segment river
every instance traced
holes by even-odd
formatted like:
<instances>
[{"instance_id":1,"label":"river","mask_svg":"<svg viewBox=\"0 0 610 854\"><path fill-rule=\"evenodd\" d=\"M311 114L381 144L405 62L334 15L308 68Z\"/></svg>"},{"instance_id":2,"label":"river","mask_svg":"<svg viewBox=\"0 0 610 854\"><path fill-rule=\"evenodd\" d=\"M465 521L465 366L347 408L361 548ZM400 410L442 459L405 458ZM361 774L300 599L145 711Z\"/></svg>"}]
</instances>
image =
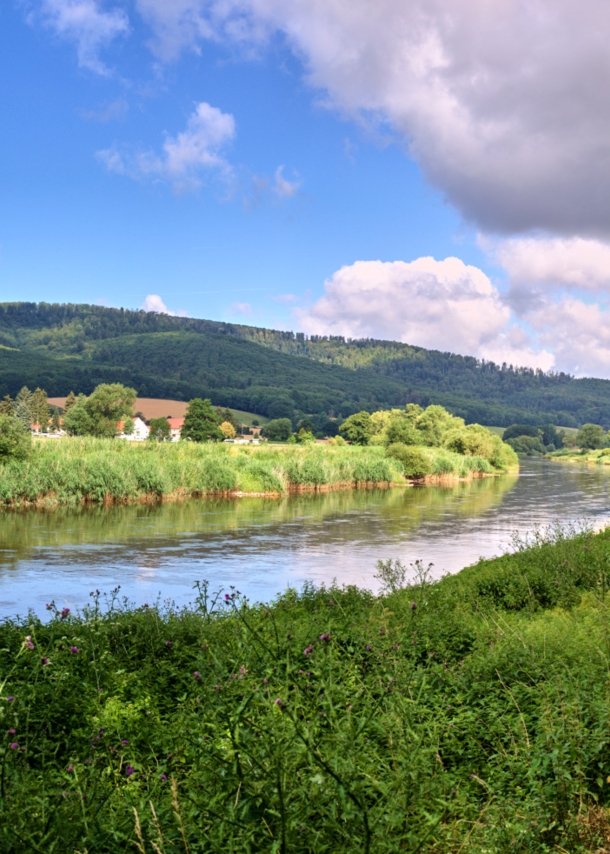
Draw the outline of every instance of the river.
<instances>
[{"instance_id":1,"label":"river","mask_svg":"<svg viewBox=\"0 0 610 854\"><path fill-rule=\"evenodd\" d=\"M49 600L74 609L88 601L91 589L107 593L120 584L120 593L139 605L170 599L181 605L192 599L195 580L208 579L212 589L235 587L254 600L267 601L290 585L299 587L307 580L317 584L333 582L376 588L375 573L377 559L399 558L407 564L418 560L434 564L433 575L456 571L483 556L490 557L508 549L514 532L525 535L537 526L586 520L597 526L610 517L610 472L602 468L526 459L519 474L442 486L346 491L292 496L280 499L193 500L180 503L35 511L15 511L0 513L0 616L25 615L29 608L42 615Z\"/></svg>"}]
</instances>

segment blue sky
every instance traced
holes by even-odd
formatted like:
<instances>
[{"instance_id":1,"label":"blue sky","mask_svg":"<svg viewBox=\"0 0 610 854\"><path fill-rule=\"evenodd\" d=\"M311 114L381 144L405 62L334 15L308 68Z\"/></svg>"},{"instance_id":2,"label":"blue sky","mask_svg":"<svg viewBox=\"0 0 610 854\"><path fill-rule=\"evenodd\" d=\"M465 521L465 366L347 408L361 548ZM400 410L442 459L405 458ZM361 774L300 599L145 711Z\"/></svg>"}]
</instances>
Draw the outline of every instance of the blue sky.
<instances>
[{"instance_id":1,"label":"blue sky","mask_svg":"<svg viewBox=\"0 0 610 854\"><path fill-rule=\"evenodd\" d=\"M608 71L608 61L589 44L564 40L582 26L576 2L533 3L556 18L541 34L516 2L503 4L503 29L481 21L479 0L465 0L448 30L445 1L356 0L348 7L337 0L231 0L222 4L211 0L7 0L0 9L0 194L0 283L2 300L81 302L160 310L310 332L391 338L520 364L610 376L610 336L606 304L610 280L609 213L606 194L610 112L607 104L583 103L574 81L586 92ZM565 77L556 76L559 57L566 66ZM608 27L601 3L599 27ZM468 64L484 75L465 74Z\"/></svg>"}]
</instances>

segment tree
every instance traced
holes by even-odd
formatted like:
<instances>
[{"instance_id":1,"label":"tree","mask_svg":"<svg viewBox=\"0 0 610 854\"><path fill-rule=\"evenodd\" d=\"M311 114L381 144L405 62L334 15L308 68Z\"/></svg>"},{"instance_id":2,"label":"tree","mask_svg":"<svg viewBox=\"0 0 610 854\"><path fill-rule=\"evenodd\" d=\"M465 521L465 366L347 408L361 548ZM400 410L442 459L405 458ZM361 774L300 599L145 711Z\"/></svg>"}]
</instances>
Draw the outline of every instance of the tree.
<instances>
[{"instance_id":1,"label":"tree","mask_svg":"<svg viewBox=\"0 0 610 854\"><path fill-rule=\"evenodd\" d=\"M46 392L38 387L32 395L30 402L30 410L32 421L38 424L42 433L47 431L50 415L50 411Z\"/></svg>"},{"instance_id":2,"label":"tree","mask_svg":"<svg viewBox=\"0 0 610 854\"><path fill-rule=\"evenodd\" d=\"M311 432L301 428L296 436L296 441L301 444L306 444L315 443L316 439L315 435Z\"/></svg>"},{"instance_id":3,"label":"tree","mask_svg":"<svg viewBox=\"0 0 610 854\"><path fill-rule=\"evenodd\" d=\"M220 425L220 429L225 439L234 439L237 433L235 426L231 422L227 421L223 421Z\"/></svg>"},{"instance_id":4,"label":"tree","mask_svg":"<svg viewBox=\"0 0 610 854\"><path fill-rule=\"evenodd\" d=\"M112 437L116 435L116 425L118 421L133 416L133 410L137 395L135 389L127 387L119 383L98 385L86 401L84 405L92 421L92 434L97 436Z\"/></svg>"},{"instance_id":5,"label":"tree","mask_svg":"<svg viewBox=\"0 0 610 854\"><path fill-rule=\"evenodd\" d=\"M361 411L350 416L343 422L339 430L352 444L361 445L367 445L374 431L374 426L370 414L365 411Z\"/></svg>"},{"instance_id":6,"label":"tree","mask_svg":"<svg viewBox=\"0 0 610 854\"><path fill-rule=\"evenodd\" d=\"M61 427L59 409L56 407L54 407L52 416L51 425L51 431L55 433L59 432Z\"/></svg>"},{"instance_id":7,"label":"tree","mask_svg":"<svg viewBox=\"0 0 610 854\"><path fill-rule=\"evenodd\" d=\"M14 403L10 395L6 395L0 403L0 415L5 415L11 417L14 415Z\"/></svg>"},{"instance_id":8,"label":"tree","mask_svg":"<svg viewBox=\"0 0 610 854\"><path fill-rule=\"evenodd\" d=\"M22 425L24 429L30 431L32 420L30 406L32 394L25 385L19 392L15 399L14 416Z\"/></svg>"},{"instance_id":9,"label":"tree","mask_svg":"<svg viewBox=\"0 0 610 854\"><path fill-rule=\"evenodd\" d=\"M431 473L432 469L430 461L423 451L419 448L399 443L395 443L388 446L386 450L386 455L398 461L402 464L404 473L406 477L419 478Z\"/></svg>"},{"instance_id":10,"label":"tree","mask_svg":"<svg viewBox=\"0 0 610 854\"><path fill-rule=\"evenodd\" d=\"M135 427L133 418L129 417L124 418L122 432L125 435L132 435L134 431L134 427Z\"/></svg>"},{"instance_id":11,"label":"tree","mask_svg":"<svg viewBox=\"0 0 610 854\"><path fill-rule=\"evenodd\" d=\"M220 441L224 438L219 426L216 414L209 399L194 398L189 403L181 431L181 439L189 439L196 442L213 441Z\"/></svg>"},{"instance_id":12,"label":"tree","mask_svg":"<svg viewBox=\"0 0 610 854\"><path fill-rule=\"evenodd\" d=\"M606 438L603 428L599 425L588 423L582 426L576 435L575 440L576 444L583 449L591 450L600 448L605 444Z\"/></svg>"},{"instance_id":13,"label":"tree","mask_svg":"<svg viewBox=\"0 0 610 854\"><path fill-rule=\"evenodd\" d=\"M169 421L165 418L161 417L151 419L148 440L160 442L168 441L171 437L171 431Z\"/></svg>"},{"instance_id":14,"label":"tree","mask_svg":"<svg viewBox=\"0 0 610 854\"><path fill-rule=\"evenodd\" d=\"M94 426L93 421L86 407L86 397L80 394L76 399L74 404L64 413L64 429L70 435L92 435Z\"/></svg>"},{"instance_id":15,"label":"tree","mask_svg":"<svg viewBox=\"0 0 610 854\"><path fill-rule=\"evenodd\" d=\"M70 392L66 399L64 407L64 412L66 412L76 403L77 399L73 391Z\"/></svg>"},{"instance_id":16,"label":"tree","mask_svg":"<svg viewBox=\"0 0 610 854\"><path fill-rule=\"evenodd\" d=\"M540 428L529 425L519 424L513 424L505 429L502 437L505 442L511 439L527 436L534 438L540 438ZM544 444L548 444L550 443L545 441Z\"/></svg>"},{"instance_id":17,"label":"tree","mask_svg":"<svg viewBox=\"0 0 610 854\"><path fill-rule=\"evenodd\" d=\"M216 407L215 410L219 425L220 424L227 422L237 429L238 425L238 421L235 416L234 412L229 408Z\"/></svg>"},{"instance_id":18,"label":"tree","mask_svg":"<svg viewBox=\"0 0 610 854\"><path fill-rule=\"evenodd\" d=\"M292 421L288 418L279 418L269 421L263 428L260 434L270 441L281 442L287 441L292 434Z\"/></svg>"},{"instance_id":19,"label":"tree","mask_svg":"<svg viewBox=\"0 0 610 854\"><path fill-rule=\"evenodd\" d=\"M7 415L0 415L0 461L7 461L11 459L21 460L26 459L30 452L32 443L31 434L30 430L23 427L20 421Z\"/></svg>"}]
</instances>

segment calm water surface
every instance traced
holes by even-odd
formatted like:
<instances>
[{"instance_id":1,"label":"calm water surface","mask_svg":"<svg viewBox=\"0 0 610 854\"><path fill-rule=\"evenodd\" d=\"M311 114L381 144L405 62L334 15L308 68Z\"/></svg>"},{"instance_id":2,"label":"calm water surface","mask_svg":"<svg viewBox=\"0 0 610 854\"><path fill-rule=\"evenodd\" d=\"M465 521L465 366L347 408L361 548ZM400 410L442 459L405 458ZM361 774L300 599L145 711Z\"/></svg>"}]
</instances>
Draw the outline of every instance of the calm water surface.
<instances>
[{"instance_id":1,"label":"calm water surface","mask_svg":"<svg viewBox=\"0 0 610 854\"><path fill-rule=\"evenodd\" d=\"M45 603L53 599L74 608L87 601L92 588L108 592L119 583L123 593L138 604L169 598L180 604L190 601L195 580L208 578L214 589L234 585L253 599L266 601L288 586L301 586L304 581L352 583L374 589L376 560L399 557L403 562L433 562L435 574L456 571L483 556L494 556L509 547L513 532L526 533L538 525L587 519L596 525L610 518L610 473L600 468L525 460L519 476L507 476L439 487L340 492L272 499L201 500L175 504L66 510L0 513L0 615L25 614L30 607L42 615Z\"/></svg>"}]
</instances>

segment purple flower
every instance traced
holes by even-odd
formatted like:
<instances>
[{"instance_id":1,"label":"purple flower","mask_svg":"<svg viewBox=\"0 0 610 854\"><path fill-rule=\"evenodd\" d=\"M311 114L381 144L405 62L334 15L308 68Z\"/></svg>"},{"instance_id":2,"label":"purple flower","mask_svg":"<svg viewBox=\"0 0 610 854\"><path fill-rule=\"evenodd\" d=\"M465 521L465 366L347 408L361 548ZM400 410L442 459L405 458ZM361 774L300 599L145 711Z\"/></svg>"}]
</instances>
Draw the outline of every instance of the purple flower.
<instances>
[{"instance_id":1,"label":"purple flower","mask_svg":"<svg viewBox=\"0 0 610 854\"><path fill-rule=\"evenodd\" d=\"M367 651L371 651L371 647L370 645L366 645L366 649Z\"/></svg>"},{"instance_id":2,"label":"purple flower","mask_svg":"<svg viewBox=\"0 0 610 854\"><path fill-rule=\"evenodd\" d=\"M73 772L74 770L74 766L71 764L69 764L66 769L67 772Z\"/></svg>"},{"instance_id":3,"label":"purple flower","mask_svg":"<svg viewBox=\"0 0 610 854\"><path fill-rule=\"evenodd\" d=\"M415 602L412 602L410 607L412 611L416 610L417 605L416 604Z\"/></svg>"},{"instance_id":4,"label":"purple flower","mask_svg":"<svg viewBox=\"0 0 610 854\"><path fill-rule=\"evenodd\" d=\"M333 606L334 604L332 600L333 599L329 600L328 604L329 606Z\"/></svg>"},{"instance_id":5,"label":"purple flower","mask_svg":"<svg viewBox=\"0 0 610 854\"><path fill-rule=\"evenodd\" d=\"M71 653L76 655L77 654L79 653L79 650L77 646L71 646L70 649Z\"/></svg>"},{"instance_id":6,"label":"purple flower","mask_svg":"<svg viewBox=\"0 0 610 854\"><path fill-rule=\"evenodd\" d=\"M283 707L283 703L282 702L279 698L275 700L275 705L281 708Z\"/></svg>"},{"instance_id":7,"label":"purple flower","mask_svg":"<svg viewBox=\"0 0 610 854\"><path fill-rule=\"evenodd\" d=\"M31 639L31 636L26 636L26 638L24 642L25 645L32 650L36 647L35 646Z\"/></svg>"},{"instance_id":8,"label":"purple flower","mask_svg":"<svg viewBox=\"0 0 610 854\"><path fill-rule=\"evenodd\" d=\"M128 745L129 741L127 739L123 739L121 742L122 745Z\"/></svg>"},{"instance_id":9,"label":"purple flower","mask_svg":"<svg viewBox=\"0 0 610 854\"><path fill-rule=\"evenodd\" d=\"M131 776L134 772L135 770L128 762L125 769L125 775L127 776Z\"/></svg>"},{"instance_id":10,"label":"purple flower","mask_svg":"<svg viewBox=\"0 0 610 854\"><path fill-rule=\"evenodd\" d=\"M167 775L163 773L160 776L160 777L162 781L166 781L167 779Z\"/></svg>"},{"instance_id":11,"label":"purple flower","mask_svg":"<svg viewBox=\"0 0 610 854\"><path fill-rule=\"evenodd\" d=\"M168 641L165 642L165 646L169 648L172 646L172 642L168 640Z\"/></svg>"},{"instance_id":12,"label":"purple flower","mask_svg":"<svg viewBox=\"0 0 610 854\"><path fill-rule=\"evenodd\" d=\"M325 642L330 641L331 638L330 633L322 633L324 634L320 635L320 641L321 641Z\"/></svg>"},{"instance_id":13,"label":"purple flower","mask_svg":"<svg viewBox=\"0 0 610 854\"><path fill-rule=\"evenodd\" d=\"M45 666L49 665L50 664L50 660L46 657L43 657L42 660L42 665Z\"/></svg>"},{"instance_id":14,"label":"purple flower","mask_svg":"<svg viewBox=\"0 0 610 854\"><path fill-rule=\"evenodd\" d=\"M69 616L70 612L70 608L66 607L64 608L63 608L60 615L60 620L64 620Z\"/></svg>"},{"instance_id":15,"label":"purple flower","mask_svg":"<svg viewBox=\"0 0 610 854\"><path fill-rule=\"evenodd\" d=\"M17 734L16 733L16 729L12 728L8 730L8 734L11 735Z\"/></svg>"},{"instance_id":16,"label":"purple flower","mask_svg":"<svg viewBox=\"0 0 610 854\"><path fill-rule=\"evenodd\" d=\"M309 656L313 650L313 644L311 644L304 649L304 654L307 656Z\"/></svg>"},{"instance_id":17,"label":"purple flower","mask_svg":"<svg viewBox=\"0 0 610 854\"><path fill-rule=\"evenodd\" d=\"M263 684L268 684L268 679L266 678L263 679Z\"/></svg>"},{"instance_id":18,"label":"purple flower","mask_svg":"<svg viewBox=\"0 0 610 854\"><path fill-rule=\"evenodd\" d=\"M230 602L231 600L231 596L229 594L225 594L225 602Z\"/></svg>"},{"instance_id":19,"label":"purple flower","mask_svg":"<svg viewBox=\"0 0 610 854\"><path fill-rule=\"evenodd\" d=\"M10 748L13 749L19 749L19 747L18 743L14 742L13 742L10 744Z\"/></svg>"},{"instance_id":20,"label":"purple flower","mask_svg":"<svg viewBox=\"0 0 610 854\"><path fill-rule=\"evenodd\" d=\"M15 698L13 697L15 696L10 696L7 698L7 702L13 702Z\"/></svg>"},{"instance_id":21,"label":"purple flower","mask_svg":"<svg viewBox=\"0 0 610 854\"><path fill-rule=\"evenodd\" d=\"M197 681L200 680L201 677L199 672L197 671L196 670L193 674L193 678Z\"/></svg>"}]
</instances>

